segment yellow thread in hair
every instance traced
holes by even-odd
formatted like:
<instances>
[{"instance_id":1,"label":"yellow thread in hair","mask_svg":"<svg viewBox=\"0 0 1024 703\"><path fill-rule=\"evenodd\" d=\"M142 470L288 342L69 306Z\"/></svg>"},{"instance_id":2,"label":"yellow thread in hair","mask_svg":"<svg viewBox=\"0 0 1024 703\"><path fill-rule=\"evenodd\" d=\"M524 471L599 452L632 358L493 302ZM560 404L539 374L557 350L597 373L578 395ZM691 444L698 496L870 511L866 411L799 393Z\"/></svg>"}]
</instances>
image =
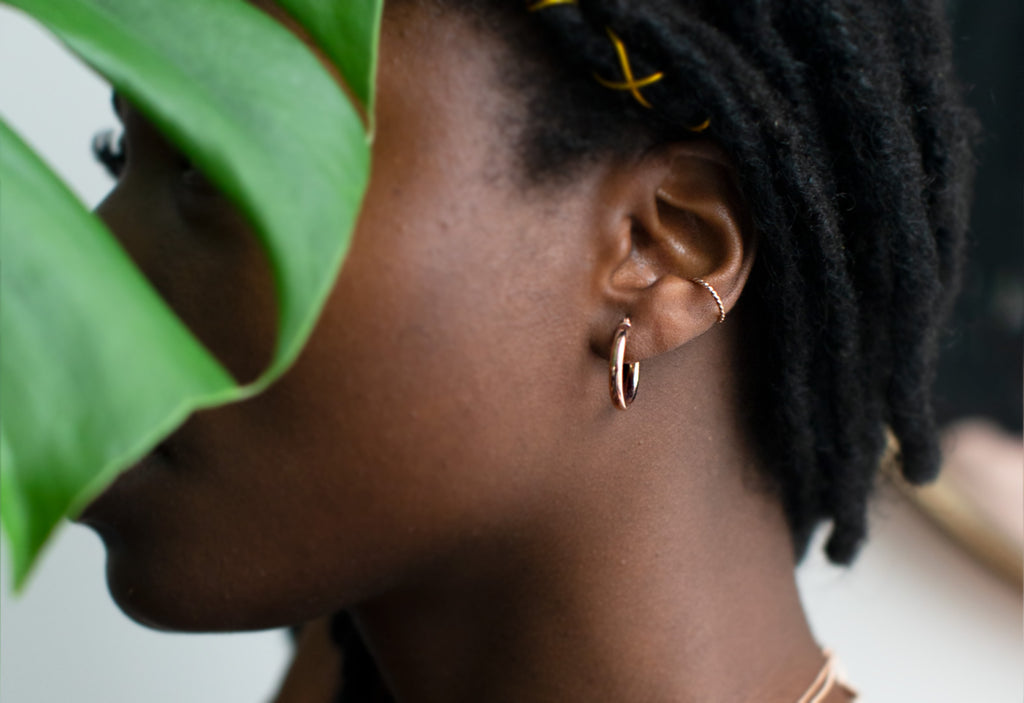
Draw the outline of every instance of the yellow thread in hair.
<instances>
[{"instance_id":1,"label":"yellow thread in hair","mask_svg":"<svg viewBox=\"0 0 1024 703\"><path fill-rule=\"evenodd\" d=\"M638 90L653 84L661 80L665 75L661 72L657 72L645 78L638 80L634 78L632 70L624 44L620 38L610 28L606 28L607 33L615 48L623 73L625 81L608 81L595 73L594 77L602 85L613 90L628 90L641 105L650 109L652 106ZM579 0L539 0L527 7L529 12L533 12L557 5L577 5ZM691 132L700 133L706 130L710 125L711 121L709 117L699 125L686 128Z\"/></svg>"},{"instance_id":2,"label":"yellow thread in hair","mask_svg":"<svg viewBox=\"0 0 1024 703\"><path fill-rule=\"evenodd\" d=\"M634 78L626 50L622 40L609 28L605 28L614 46L619 59L625 80L620 82L608 81L595 74L595 79L605 87L616 90L628 90L639 103L645 107L652 108L651 104L644 98L639 89L660 81L663 77L663 72L658 72L640 80Z\"/></svg>"},{"instance_id":3,"label":"yellow thread in hair","mask_svg":"<svg viewBox=\"0 0 1024 703\"><path fill-rule=\"evenodd\" d=\"M709 116L705 121L698 125L693 127L686 127L690 132L700 133L704 131L711 125L711 120Z\"/></svg>"},{"instance_id":4,"label":"yellow thread in hair","mask_svg":"<svg viewBox=\"0 0 1024 703\"><path fill-rule=\"evenodd\" d=\"M577 0L539 0L527 8L529 12L534 12L549 7L557 5L573 5L577 4Z\"/></svg>"}]
</instances>

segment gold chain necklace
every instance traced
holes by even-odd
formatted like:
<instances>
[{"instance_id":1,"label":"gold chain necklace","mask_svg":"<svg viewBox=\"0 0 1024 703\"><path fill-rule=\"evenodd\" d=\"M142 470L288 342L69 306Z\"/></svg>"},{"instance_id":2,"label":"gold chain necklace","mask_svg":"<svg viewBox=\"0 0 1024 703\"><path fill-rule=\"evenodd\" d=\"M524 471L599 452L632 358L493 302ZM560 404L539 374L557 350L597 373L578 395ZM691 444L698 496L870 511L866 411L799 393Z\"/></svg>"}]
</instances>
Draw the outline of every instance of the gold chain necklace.
<instances>
[{"instance_id":1,"label":"gold chain necklace","mask_svg":"<svg viewBox=\"0 0 1024 703\"><path fill-rule=\"evenodd\" d=\"M857 697L857 692L844 682L839 681L839 677L835 668L832 650L825 648L823 652L825 660L815 679L805 693L795 703L821 703L837 683L853 698Z\"/></svg>"}]
</instances>

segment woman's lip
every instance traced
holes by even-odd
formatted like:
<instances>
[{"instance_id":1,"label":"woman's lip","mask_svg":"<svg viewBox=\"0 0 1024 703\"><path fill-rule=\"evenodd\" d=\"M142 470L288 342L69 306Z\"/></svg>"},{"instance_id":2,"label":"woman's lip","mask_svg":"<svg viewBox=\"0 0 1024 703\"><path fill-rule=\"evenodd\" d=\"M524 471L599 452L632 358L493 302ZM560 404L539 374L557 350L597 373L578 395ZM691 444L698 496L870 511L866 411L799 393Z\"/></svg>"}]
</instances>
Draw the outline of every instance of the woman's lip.
<instances>
[{"instance_id":1,"label":"woman's lip","mask_svg":"<svg viewBox=\"0 0 1024 703\"><path fill-rule=\"evenodd\" d=\"M173 461L174 455L174 451L167 440L159 443L143 460L144 461L152 456L158 457L164 462L169 464Z\"/></svg>"},{"instance_id":2,"label":"woman's lip","mask_svg":"<svg viewBox=\"0 0 1024 703\"><path fill-rule=\"evenodd\" d=\"M72 521L92 527L103 535L106 521L105 516L110 512L108 503L116 503L120 484L132 483L135 474L153 470L166 470L173 465L175 453L169 442L165 441L160 443L152 450L137 462L119 473L111 483L97 496Z\"/></svg>"}]
</instances>

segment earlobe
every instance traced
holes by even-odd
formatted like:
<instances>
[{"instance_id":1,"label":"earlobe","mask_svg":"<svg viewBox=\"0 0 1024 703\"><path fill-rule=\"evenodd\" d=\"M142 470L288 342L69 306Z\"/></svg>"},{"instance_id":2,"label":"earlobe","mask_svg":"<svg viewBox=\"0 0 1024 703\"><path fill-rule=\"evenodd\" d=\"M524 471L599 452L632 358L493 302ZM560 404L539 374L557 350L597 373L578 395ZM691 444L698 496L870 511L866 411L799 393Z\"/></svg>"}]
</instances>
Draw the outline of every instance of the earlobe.
<instances>
[{"instance_id":1,"label":"earlobe","mask_svg":"<svg viewBox=\"0 0 1024 703\"><path fill-rule=\"evenodd\" d=\"M646 359L676 349L727 320L729 310L738 302L752 266L755 245L750 219L736 180L735 169L725 154L709 141L670 145L626 169L617 171L615 178L630 178L629 185L613 191L630 202L607 204L629 214L629 222L621 222L612 236L620 238L616 246L606 249L619 259L605 268L604 299L608 317L619 320L628 314L632 323L627 361ZM599 334L607 341L610 329L607 321Z\"/></svg>"}]
</instances>

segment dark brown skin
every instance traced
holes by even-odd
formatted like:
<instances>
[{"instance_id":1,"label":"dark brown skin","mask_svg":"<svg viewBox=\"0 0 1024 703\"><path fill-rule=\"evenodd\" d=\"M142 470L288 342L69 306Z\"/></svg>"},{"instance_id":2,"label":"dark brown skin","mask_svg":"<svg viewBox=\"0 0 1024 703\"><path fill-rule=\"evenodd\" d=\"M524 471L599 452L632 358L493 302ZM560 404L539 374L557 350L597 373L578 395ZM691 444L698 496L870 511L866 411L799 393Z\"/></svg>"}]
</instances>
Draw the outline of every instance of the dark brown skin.
<instances>
[{"instance_id":1,"label":"dark brown skin","mask_svg":"<svg viewBox=\"0 0 1024 703\"><path fill-rule=\"evenodd\" d=\"M823 662L798 600L788 531L778 501L755 485L758 457L741 422L736 337L741 315L718 325L715 301L691 276L710 281L731 311L741 296L756 248L731 163L709 141L666 147L641 159L598 161L562 187L525 188L506 114L523 114L519 98L497 82L504 49L459 18L404 6L385 14L373 176L350 255L309 345L293 369L267 393L249 402L199 414L144 463L125 474L85 515L107 542L111 593L129 615L153 627L208 631L266 628L308 621L350 607L399 701L750 701L792 703L806 690ZM265 262L243 220L122 100L130 156L126 173L98 211L180 315L239 378L252 378L265 366L274 335L273 297ZM321 625L309 633L280 702L327 702L336 664ZM607 359L612 332L626 314L634 321L626 355L643 363L638 400L624 413L609 402Z\"/></svg>"}]
</instances>

